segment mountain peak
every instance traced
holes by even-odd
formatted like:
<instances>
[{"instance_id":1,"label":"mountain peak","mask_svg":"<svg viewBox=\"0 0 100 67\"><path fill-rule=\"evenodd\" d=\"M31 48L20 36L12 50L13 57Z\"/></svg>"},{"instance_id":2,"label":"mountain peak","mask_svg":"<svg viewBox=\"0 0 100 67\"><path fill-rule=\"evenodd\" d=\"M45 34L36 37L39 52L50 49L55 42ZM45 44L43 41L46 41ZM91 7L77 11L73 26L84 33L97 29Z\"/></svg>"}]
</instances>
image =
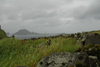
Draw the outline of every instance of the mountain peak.
<instances>
[{"instance_id":1,"label":"mountain peak","mask_svg":"<svg viewBox=\"0 0 100 67\"><path fill-rule=\"evenodd\" d=\"M30 35L39 34L37 33L31 32L26 29L21 29L15 33L13 34L16 35Z\"/></svg>"},{"instance_id":2,"label":"mountain peak","mask_svg":"<svg viewBox=\"0 0 100 67\"><path fill-rule=\"evenodd\" d=\"M23 29L19 30L19 31L14 34L16 35L30 35L31 33L31 32L25 29Z\"/></svg>"}]
</instances>

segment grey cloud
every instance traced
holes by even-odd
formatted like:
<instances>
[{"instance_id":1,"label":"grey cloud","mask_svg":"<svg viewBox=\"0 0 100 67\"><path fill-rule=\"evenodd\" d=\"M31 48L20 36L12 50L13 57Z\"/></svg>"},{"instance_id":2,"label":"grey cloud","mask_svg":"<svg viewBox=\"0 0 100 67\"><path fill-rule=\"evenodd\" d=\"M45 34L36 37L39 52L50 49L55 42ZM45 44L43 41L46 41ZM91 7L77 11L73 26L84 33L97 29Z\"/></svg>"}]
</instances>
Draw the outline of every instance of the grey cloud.
<instances>
[{"instance_id":1,"label":"grey cloud","mask_svg":"<svg viewBox=\"0 0 100 67\"><path fill-rule=\"evenodd\" d=\"M70 2L75 1L73 0L64 0L64 1L69 3Z\"/></svg>"},{"instance_id":2,"label":"grey cloud","mask_svg":"<svg viewBox=\"0 0 100 67\"><path fill-rule=\"evenodd\" d=\"M48 24L44 26L48 27L55 27L61 25L62 25L61 20L57 18L48 18L46 23L48 23Z\"/></svg>"},{"instance_id":3,"label":"grey cloud","mask_svg":"<svg viewBox=\"0 0 100 67\"><path fill-rule=\"evenodd\" d=\"M51 14L46 12L49 12L47 11L58 9L56 8L60 8L58 7L63 3L60 3L60 0L58 0L58 1L58 3L55 4L55 1L56 3L57 1L57 0L53 1L47 0L49 1L45 0L44 1L38 0L32 0L34 1L30 0L20 0L22 1L18 0L13 0L15 1L11 0L7 1L5 0L0 9L0 14L5 15L8 17L8 20L15 20L19 17L18 14L20 14L22 12L20 19L21 18L24 20L35 19L43 17L48 17L53 16L52 12Z\"/></svg>"},{"instance_id":4,"label":"grey cloud","mask_svg":"<svg viewBox=\"0 0 100 67\"><path fill-rule=\"evenodd\" d=\"M99 24L99 20L98 20L100 17L100 10L99 5L100 7L100 2L95 1L94 3L87 7L83 5L74 7L74 1L76 0L1 0L0 3L0 24L4 26L3 27L6 31L15 32L20 29L24 28L32 31L41 32L72 32L88 30L95 29L99 29L99 26L95 28L96 27L92 27L94 25L96 25L96 24L94 24L95 20L97 24L98 25ZM92 23L91 24L93 25L92 26L90 25L88 24ZM63 18L65 20L60 20ZM85 28L90 27L87 29ZM88 27L83 27L86 26ZM69 8L66 8L67 7ZM70 19L71 18L73 19ZM90 20L91 18L91 21ZM87 23L84 23L85 22Z\"/></svg>"},{"instance_id":5,"label":"grey cloud","mask_svg":"<svg viewBox=\"0 0 100 67\"><path fill-rule=\"evenodd\" d=\"M23 12L21 16L23 20L34 19L32 20L42 18L46 16L47 12L43 11L30 11L32 12L28 11L30 12Z\"/></svg>"},{"instance_id":6,"label":"grey cloud","mask_svg":"<svg viewBox=\"0 0 100 67\"><path fill-rule=\"evenodd\" d=\"M61 1L59 0L42 0L44 1L38 0L13 0L15 1L11 0L2 0L4 1L0 1L0 3L2 3L4 4L1 4L0 13L1 14L3 14L7 16L8 18L8 20L15 20L19 17L18 14L20 14L22 12L20 19L21 18L24 20L35 19L39 18L43 17L41 18L46 17L51 17L55 15L56 13L57 12L53 13L54 12L49 13L47 12L53 10L54 11L60 7L58 6L61 6L64 2L63 1L65 1L65 0ZM68 3L69 1L70 0L66 0Z\"/></svg>"},{"instance_id":7,"label":"grey cloud","mask_svg":"<svg viewBox=\"0 0 100 67\"><path fill-rule=\"evenodd\" d=\"M47 18L49 17L45 18L36 19L30 22L30 24L34 24L32 26L47 27L54 27L58 26L62 24L60 20L61 19L55 18L57 17L51 18ZM27 24L29 22L28 20Z\"/></svg>"},{"instance_id":8,"label":"grey cloud","mask_svg":"<svg viewBox=\"0 0 100 67\"><path fill-rule=\"evenodd\" d=\"M45 20L48 16L48 18L52 17L50 18L57 16L56 10L53 11L48 13L48 11L44 11L40 10L42 11L36 10L38 11L34 11L22 12L21 16L23 20L27 20L32 19L30 20L34 19L32 20L36 19L45 18Z\"/></svg>"},{"instance_id":9,"label":"grey cloud","mask_svg":"<svg viewBox=\"0 0 100 67\"><path fill-rule=\"evenodd\" d=\"M18 16L19 15L8 15L8 18L6 19L11 20L17 20Z\"/></svg>"},{"instance_id":10,"label":"grey cloud","mask_svg":"<svg viewBox=\"0 0 100 67\"><path fill-rule=\"evenodd\" d=\"M95 0L88 8L84 8L84 12L80 14L80 12L78 16L75 16L79 19L100 19L100 1L99 0ZM78 10L81 12L81 9Z\"/></svg>"}]
</instances>

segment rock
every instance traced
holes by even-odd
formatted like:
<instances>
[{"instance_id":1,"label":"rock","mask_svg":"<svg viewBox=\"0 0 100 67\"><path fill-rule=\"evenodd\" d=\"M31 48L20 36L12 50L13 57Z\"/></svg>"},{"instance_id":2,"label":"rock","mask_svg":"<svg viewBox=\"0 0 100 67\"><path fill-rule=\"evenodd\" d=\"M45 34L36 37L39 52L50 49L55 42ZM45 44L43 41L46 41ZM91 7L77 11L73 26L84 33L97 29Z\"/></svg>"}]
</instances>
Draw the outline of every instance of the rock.
<instances>
[{"instance_id":1,"label":"rock","mask_svg":"<svg viewBox=\"0 0 100 67\"><path fill-rule=\"evenodd\" d=\"M75 33L74 38L78 39L78 37Z\"/></svg>"},{"instance_id":2,"label":"rock","mask_svg":"<svg viewBox=\"0 0 100 67\"><path fill-rule=\"evenodd\" d=\"M74 34L70 34L70 37L73 38L74 38Z\"/></svg>"},{"instance_id":3,"label":"rock","mask_svg":"<svg viewBox=\"0 0 100 67\"><path fill-rule=\"evenodd\" d=\"M36 67L90 67L89 60L89 59L88 55L84 52L73 53L65 52L54 52L56 53L52 53L52 54L48 56L43 58L37 65Z\"/></svg>"},{"instance_id":4,"label":"rock","mask_svg":"<svg viewBox=\"0 0 100 67\"><path fill-rule=\"evenodd\" d=\"M91 35L91 34L87 36L86 40L85 41L84 45L93 44L100 44L100 35L94 33L94 34Z\"/></svg>"},{"instance_id":5,"label":"rock","mask_svg":"<svg viewBox=\"0 0 100 67\"><path fill-rule=\"evenodd\" d=\"M91 67L100 67L100 63L97 57L98 56L89 56L89 61L90 59L89 63L91 63L90 66Z\"/></svg>"},{"instance_id":6,"label":"rock","mask_svg":"<svg viewBox=\"0 0 100 67\"><path fill-rule=\"evenodd\" d=\"M96 33L87 33L89 34L86 33L80 36L82 37L77 40L79 40L79 44L83 45L83 46L87 45L100 44L100 35Z\"/></svg>"},{"instance_id":7,"label":"rock","mask_svg":"<svg viewBox=\"0 0 100 67\"><path fill-rule=\"evenodd\" d=\"M51 44L51 39L49 39L46 44L48 45L46 46L50 46Z\"/></svg>"},{"instance_id":8,"label":"rock","mask_svg":"<svg viewBox=\"0 0 100 67\"><path fill-rule=\"evenodd\" d=\"M70 53L68 53L70 52L57 52L53 53L46 57L42 58L42 60L38 63L36 67L100 67L100 62L97 56L94 56L90 55L90 56L85 52Z\"/></svg>"},{"instance_id":9,"label":"rock","mask_svg":"<svg viewBox=\"0 0 100 67\"><path fill-rule=\"evenodd\" d=\"M94 44L96 45L87 45L77 50L76 52L82 52L80 51L85 52L89 55L89 57L90 61L89 61L91 64L91 66L96 67L97 66L100 67L100 46L99 44ZM98 65L99 65L99 66L98 66Z\"/></svg>"},{"instance_id":10,"label":"rock","mask_svg":"<svg viewBox=\"0 0 100 67\"><path fill-rule=\"evenodd\" d=\"M31 40L37 40L37 38L31 38Z\"/></svg>"},{"instance_id":11,"label":"rock","mask_svg":"<svg viewBox=\"0 0 100 67\"><path fill-rule=\"evenodd\" d=\"M79 38L81 37L81 33L76 33L78 39Z\"/></svg>"}]
</instances>

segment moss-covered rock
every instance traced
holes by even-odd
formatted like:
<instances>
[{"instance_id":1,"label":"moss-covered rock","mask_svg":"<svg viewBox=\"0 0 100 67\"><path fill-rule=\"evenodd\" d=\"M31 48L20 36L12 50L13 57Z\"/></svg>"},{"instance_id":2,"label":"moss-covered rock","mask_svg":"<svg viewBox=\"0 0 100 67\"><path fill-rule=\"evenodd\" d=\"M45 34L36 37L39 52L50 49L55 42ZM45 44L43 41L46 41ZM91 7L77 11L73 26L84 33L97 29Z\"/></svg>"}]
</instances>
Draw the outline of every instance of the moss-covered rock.
<instances>
[{"instance_id":1,"label":"moss-covered rock","mask_svg":"<svg viewBox=\"0 0 100 67\"><path fill-rule=\"evenodd\" d=\"M82 36L78 38L78 43L79 45L83 45L83 46L87 45L100 44L100 35L96 33L84 33L80 35Z\"/></svg>"},{"instance_id":2,"label":"moss-covered rock","mask_svg":"<svg viewBox=\"0 0 100 67\"><path fill-rule=\"evenodd\" d=\"M48 56L43 58L37 65L36 67L90 67L89 60L89 59L88 55L84 52L71 53L67 52L54 52L56 53L52 53L52 54Z\"/></svg>"},{"instance_id":3,"label":"moss-covered rock","mask_svg":"<svg viewBox=\"0 0 100 67\"><path fill-rule=\"evenodd\" d=\"M84 64L83 64L79 62L77 64L76 62L76 67L84 67Z\"/></svg>"},{"instance_id":4,"label":"moss-covered rock","mask_svg":"<svg viewBox=\"0 0 100 67\"><path fill-rule=\"evenodd\" d=\"M93 63L91 65L95 66L94 67L98 65L100 66L100 44L96 44L94 45L87 45L83 47L78 49L76 52L82 52L80 51L85 52L89 55L90 61L90 63ZM97 62L98 62L98 63L97 64Z\"/></svg>"},{"instance_id":5,"label":"moss-covered rock","mask_svg":"<svg viewBox=\"0 0 100 67\"><path fill-rule=\"evenodd\" d=\"M98 56L93 56L89 55L85 52L70 53L68 52L56 52L54 53L53 53L50 55L46 57L42 58L42 60L38 63L36 67L100 67L100 63L97 57Z\"/></svg>"}]
</instances>

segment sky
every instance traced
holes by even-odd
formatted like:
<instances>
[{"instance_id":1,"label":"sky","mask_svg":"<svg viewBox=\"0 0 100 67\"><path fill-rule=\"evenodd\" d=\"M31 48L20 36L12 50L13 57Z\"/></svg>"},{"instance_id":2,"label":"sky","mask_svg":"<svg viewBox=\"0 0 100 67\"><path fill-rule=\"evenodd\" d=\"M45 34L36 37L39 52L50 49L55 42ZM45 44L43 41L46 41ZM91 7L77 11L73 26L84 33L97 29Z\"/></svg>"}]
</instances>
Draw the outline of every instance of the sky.
<instances>
[{"instance_id":1,"label":"sky","mask_svg":"<svg viewBox=\"0 0 100 67\"><path fill-rule=\"evenodd\" d=\"M99 30L100 30L100 0L0 0L0 24L3 30L10 33L14 33L21 29L26 29L32 32L43 33L73 33L86 31Z\"/></svg>"}]
</instances>

